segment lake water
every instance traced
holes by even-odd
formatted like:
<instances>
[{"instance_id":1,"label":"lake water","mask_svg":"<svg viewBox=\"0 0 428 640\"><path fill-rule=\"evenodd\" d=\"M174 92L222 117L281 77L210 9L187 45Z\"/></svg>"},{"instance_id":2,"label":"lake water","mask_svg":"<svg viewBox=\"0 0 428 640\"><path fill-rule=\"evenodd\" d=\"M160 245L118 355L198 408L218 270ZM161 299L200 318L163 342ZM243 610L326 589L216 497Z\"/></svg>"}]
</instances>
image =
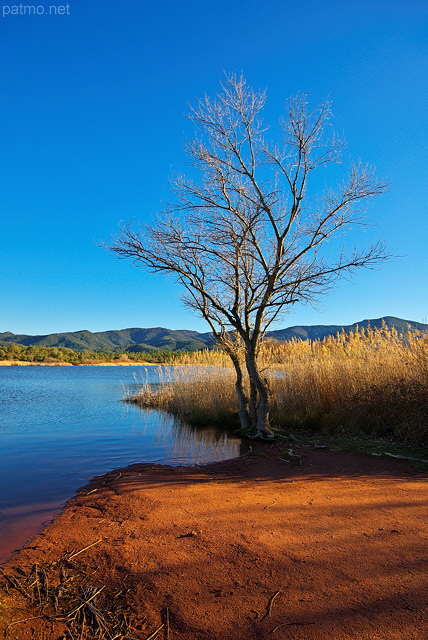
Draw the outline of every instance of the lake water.
<instances>
[{"instance_id":1,"label":"lake water","mask_svg":"<svg viewBox=\"0 0 428 640\"><path fill-rule=\"evenodd\" d=\"M125 392L136 390L138 380L143 379L155 384L158 379L158 367L70 367L0 366L0 562L5 561L12 551L23 544L60 510L66 499L72 496L91 477L119 467L138 462L153 462L180 465L197 464L236 457L240 452L240 440L213 428L195 429L178 424L171 416L155 410L142 410L137 406L121 402Z\"/></svg>"}]
</instances>

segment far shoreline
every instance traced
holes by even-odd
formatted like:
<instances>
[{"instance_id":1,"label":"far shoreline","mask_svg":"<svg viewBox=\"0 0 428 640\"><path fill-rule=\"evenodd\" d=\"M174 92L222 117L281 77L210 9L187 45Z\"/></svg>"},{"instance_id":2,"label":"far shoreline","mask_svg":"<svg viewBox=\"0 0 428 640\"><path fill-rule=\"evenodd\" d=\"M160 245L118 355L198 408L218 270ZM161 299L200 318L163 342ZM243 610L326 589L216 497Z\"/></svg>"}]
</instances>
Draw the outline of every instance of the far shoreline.
<instances>
[{"instance_id":1,"label":"far shoreline","mask_svg":"<svg viewBox=\"0 0 428 640\"><path fill-rule=\"evenodd\" d=\"M82 367L105 366L156 366L159 364L166 364L164 363L136 362L110 362L88 363L79 363L57 362L38 362L16 361L0 361L0 366L59 366Z\"/></svg>"}]
</instances>

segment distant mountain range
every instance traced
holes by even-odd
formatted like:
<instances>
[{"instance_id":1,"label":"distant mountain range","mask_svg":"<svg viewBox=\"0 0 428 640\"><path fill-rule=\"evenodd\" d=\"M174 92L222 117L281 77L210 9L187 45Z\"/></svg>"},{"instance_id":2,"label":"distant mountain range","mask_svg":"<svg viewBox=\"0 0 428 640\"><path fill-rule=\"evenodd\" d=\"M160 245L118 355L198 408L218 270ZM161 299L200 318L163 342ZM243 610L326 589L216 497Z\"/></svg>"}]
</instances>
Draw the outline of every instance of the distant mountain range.
<instances>
[{"instance_id":1,"label":"distant mountain range","mask_svg":"<svg viewBox=\"0 0 428 640\"><path fill-rule=\"evenodd\" d=\"M164 350L186 350L193 351L209 347L214 343L211 332L204 333L188 330L171 330L159 327L146 329L142 328L133 328L92 333L86 330L74 332L31 336L8 332L0 333L0 343L14 343L26 346L36 345L41 346L66 347L78 351L88 350L94 352L134 352ZM295 339L311 340L322 339L328 336L335 335L343 330L348 333L359 327L364 328L369 326L373 328L380 328L383 324L390 328L394 328L400 333L410 330L428 331L428 324L419 323L389 316L383 318L364 320L347 326L333 325L295 326L266 333L267 337L282 341Z\"/></svg>"}]
</instances>

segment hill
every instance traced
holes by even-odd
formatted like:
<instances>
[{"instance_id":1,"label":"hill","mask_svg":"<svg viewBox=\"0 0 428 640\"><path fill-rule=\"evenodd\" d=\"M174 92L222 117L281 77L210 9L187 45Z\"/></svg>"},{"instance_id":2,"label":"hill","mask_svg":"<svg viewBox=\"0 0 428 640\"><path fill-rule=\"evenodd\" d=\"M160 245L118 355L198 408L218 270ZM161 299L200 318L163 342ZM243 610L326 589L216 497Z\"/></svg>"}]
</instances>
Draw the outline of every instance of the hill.
<instances>
[{"instance_id":1,"label":"hill","mask_svg":"<svg viewBox=\"0 0 428 640\"><path fill-rule=\"evenodd\" d=\"M135 352L159 350L187 350L192 351L205 348L212 340L199 337L207 335L194 331L186 330L176 331L163 328L152 328L148 329L136 328L130 328L121 330L113 330L93 333L87 330L72 332L30 336L32 335L14 334L10 332L0 333L0 342L20 344L26 346L63 347L79 351L89 350L95 352L119 352L131 351Z\"/></svg>"},{"instance_id":2,"label":"hill","mask_svg":"<svg viewBox=\"0 0 428 640\"><path fill-rule=\"evenodd\" d=\"M368 319L349 325L344 326L340 325L324 325L302 326L294 326L284 329L268 332L267 337L273 338L281 341L294 339L292 338L313 340L322 339L328 336L335 335L343 330L347 334L359 328L380 328L385 325L390 329L394 328L400 335L409 330L414 331L428 331L428 324L402 319L390 316L377 319Z\"/></svg>"},{"instance_id":3,"label":"hill","mask_svg":"<svg viewBox=\"0 0 428 640\"><path fill-rule=\"evenodd\" d=\"M76 351L111 352L133 352L165 350L175 351L180 350L193 351L209 347L213 344L212 333L201 333L190 330L170 330L165 328L157 327L155 328L132 328L99 332L92 332L85 330L74 332L39 335L14 334L9 331L0 334L0 342L7 343L12 343L28 346L65 347ZM347 326L337 325L327 325L295 326L268 332L267 337L281 341L295 339L313 340L320 339L336 334L342 330L348 333L359 327L366 327L379 328L384 324L390 328L394 328L400 333L410 330L428 331L428 325L390 316L384 318L365 320Z\"/></svg>"}]
</instances>

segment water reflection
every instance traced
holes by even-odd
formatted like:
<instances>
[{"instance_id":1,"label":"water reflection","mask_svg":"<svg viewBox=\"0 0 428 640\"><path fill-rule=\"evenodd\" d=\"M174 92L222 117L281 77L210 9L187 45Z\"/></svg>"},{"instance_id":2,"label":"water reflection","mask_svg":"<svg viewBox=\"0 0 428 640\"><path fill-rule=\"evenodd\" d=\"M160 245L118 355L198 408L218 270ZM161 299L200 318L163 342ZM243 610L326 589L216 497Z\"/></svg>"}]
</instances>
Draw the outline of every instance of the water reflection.
<instances>
[{"instance_id":1,"label":"water reflection","mask_svg":"<svg viewBox=\"0 0 428 640\"><path fill-rule=\"evenodd\" d=\"M192 464L199 464L211 461L222 460L240 456L249 449L247 441L243 441L229 429L227 430L217 425L198 426L189 424L164 412L159 411L159 422L164 419L169 427L164 431L159 445L169 451L167 459L158 461L170 464L188 464L190 460ZM148 410L140 407L141 411L145 412ZM171 418L173 421L171 426Z\"/></svg>"}]
</instances>

